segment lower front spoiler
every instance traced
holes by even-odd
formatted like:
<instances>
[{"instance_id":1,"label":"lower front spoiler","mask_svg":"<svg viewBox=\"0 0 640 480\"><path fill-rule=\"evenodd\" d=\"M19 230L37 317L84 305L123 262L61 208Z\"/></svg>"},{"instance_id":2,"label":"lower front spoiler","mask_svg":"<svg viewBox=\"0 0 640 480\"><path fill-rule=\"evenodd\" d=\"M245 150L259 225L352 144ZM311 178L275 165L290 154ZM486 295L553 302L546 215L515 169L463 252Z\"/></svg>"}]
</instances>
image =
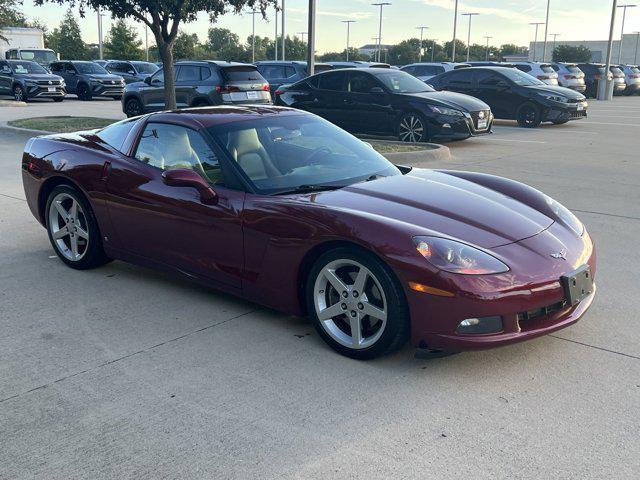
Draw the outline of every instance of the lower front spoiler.
<instances>
[{"instance_id":1,"label":"lower front spoiler","mask_svg":"<svg viewBox=\"0 0 640 480\"><path fill-rule=\"evenodd\" d=\"M526 329L518 327L518 331L483 335L454 335L425 333L421 335L422 339L417 350L416 356L433 358L441 355L470 350L479 350L493 348L525 341L563 329L577 322L584 315L591 305L597 291L595 283L593 293L573 307L549 316L537 323L537 327Z\"/></svg>"}]
</instances>

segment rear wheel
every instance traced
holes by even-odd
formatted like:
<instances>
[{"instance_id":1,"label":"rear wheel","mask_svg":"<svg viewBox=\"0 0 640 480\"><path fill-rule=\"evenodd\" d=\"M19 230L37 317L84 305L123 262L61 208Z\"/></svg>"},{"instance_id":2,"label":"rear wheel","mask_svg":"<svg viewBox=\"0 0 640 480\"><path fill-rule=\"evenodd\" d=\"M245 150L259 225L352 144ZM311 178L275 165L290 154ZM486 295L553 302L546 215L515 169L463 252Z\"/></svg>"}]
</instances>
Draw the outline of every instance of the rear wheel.
<instances>
[{"instance_id":1,"label":"rear wheel","mask_svg":"<svg viewBox=\"0 0 640 480\"><path fill-rule=\"evenodd\" d=\"M411 112L403 115L400 119L397 127L399 140L405 142L424 142L428 141L427 125L423 116L415 112Z\"/></svg>"},{"instance_id":2,"label":"rear wheel","mask_svg":"<svg viewBox=\"0 0 640 480\"><path fill-rule=\"evenodd\" d=\"M110 261L103 249L98 225L90 205L86 199L76 189L66 185L59 185L53 189L48 198L46 206L46 222L49 239L56 253L63 262L74 269L90 269L101 265Z\"/></svg>"},{"instance_id":3,"label":"rear wheel","mask_svg":"<svg viewBox=\"0 0 640 480\"><path fill-rule=\"evenodd\" d=\"M17 85L13 88L13 92L15 101L22 102L26 102L27 100L27 96L22 86L18 85Z\"/></svg>"},{"instance_id":4,"label":"rear wheel","mask_svg":"<svg viewBox=\"0 0 640 480\"><path fill-rule=\"evenodd\" d=\"M405 344L409 336L409 317L408 308L401 288L390 269L374 256L370 254L346 248L339 248L323 254L313 266L308 278L306 288L307 308L316 329L325 342L340 354L357 359L370 359L395 351Z\"/></svg>"},{"instance_id":5,"label":"rear wheel","mask_svg":"<svg viewBox=\"0 0 640 480\"><path fill-rule=\"evenodd\" d=\"M88 101L92 99L92 96L89 89L87 85L81 83L78 87L77 92L77 96L80 100L84 101Z\"/></svg>"},{"instance_id":6,"label":"rear wheel","mask_svg":"<svg viewBox=\"0 0 640 480\"><path fill-rule=\"evenodd\" d=\"M124 112L128 117L134 117L143 114L143 108L141 102L136 98L131 98L126 101L125 105Z\"/></svg>"},{"instance_id":7,"label":"rear wheel","mask_svg":"<svg viewBox=\"0 0 640 480\"><path fill-rule=\"evenodd\" d=\"M525 103L519 107L516 114L516 119L519 126L525 128L535 128L539 126L541 122L541 115L540 110L535 104L531 103Z\"/></svg>"}]
</instances>

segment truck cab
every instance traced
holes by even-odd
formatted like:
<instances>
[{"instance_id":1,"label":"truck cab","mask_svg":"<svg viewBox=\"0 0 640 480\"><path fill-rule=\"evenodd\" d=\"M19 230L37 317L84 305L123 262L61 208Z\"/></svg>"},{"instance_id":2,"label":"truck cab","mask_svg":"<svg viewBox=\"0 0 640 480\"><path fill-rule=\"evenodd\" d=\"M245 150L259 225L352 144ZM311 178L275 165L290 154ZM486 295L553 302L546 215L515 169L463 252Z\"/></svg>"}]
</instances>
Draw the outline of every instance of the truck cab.
<instances>
[{"instance_id":1,"label":"truck cab","mask_svg":"<svg viewBox=\"0 0 640 480\"><path fill-rule=\"evenodd\" d=\"M50 64L58 60L56 54L53 50L44 48L10 48L5 53L5 58L9 60L20 60L33 61L48 69Z\"/></svg>"}]
</instances>

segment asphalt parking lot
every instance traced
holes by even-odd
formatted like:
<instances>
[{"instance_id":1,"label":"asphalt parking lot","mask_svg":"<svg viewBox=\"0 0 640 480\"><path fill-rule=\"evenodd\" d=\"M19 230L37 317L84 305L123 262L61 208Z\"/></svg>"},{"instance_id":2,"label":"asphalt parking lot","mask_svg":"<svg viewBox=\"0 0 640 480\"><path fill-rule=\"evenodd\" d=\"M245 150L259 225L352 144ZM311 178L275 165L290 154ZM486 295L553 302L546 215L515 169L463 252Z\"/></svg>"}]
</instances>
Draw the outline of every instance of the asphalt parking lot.
<instances>
[{"instance_id":1,"label":"asphalt parking lot","mask_svg":"<svg viewBox=\"0 0 640 480\"><path fill-rule=\"evenodd\" d=\"M283 478L636 479L640 470L640 332L638 322L640 287L637 244L640 234L640 96L603 103L592 101L588 120L527 130L499 121L494 135L450 144L454 159L421 166L472 170L501 175L526 182L560 200L584 221L598 249L597 297L589 313L573 327L523 344L431 360L416 360L410 348L376 361L360 362L341 357L327 347L304 319L292 318L170 276L118 262L90 271L71 271L56 258L44 231L27 210L20 178L19 157L29 134L0 128L0 408L0 479L145 478ZM4 116L86 115L122 118L118 102L82 102L67 100L61 105L41 102L20 108L0 108L0 122Z\"/></svg>"}]
</instances>

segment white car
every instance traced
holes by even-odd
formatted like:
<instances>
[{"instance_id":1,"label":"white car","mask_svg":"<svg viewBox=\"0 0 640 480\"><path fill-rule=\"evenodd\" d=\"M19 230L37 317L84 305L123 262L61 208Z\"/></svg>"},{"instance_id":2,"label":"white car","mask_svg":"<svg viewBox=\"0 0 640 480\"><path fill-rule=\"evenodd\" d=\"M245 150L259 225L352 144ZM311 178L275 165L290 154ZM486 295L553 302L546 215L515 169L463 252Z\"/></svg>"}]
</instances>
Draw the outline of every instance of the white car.
<instances>
[{"instance_id":1,"label":"white car","mask_svg":"<svg viewBox=\"0 0 640 480\"><path fill-rule=\"evenodd\" d=\"M640 70L638 66L632 65L620 65L616 67L624 73L625 77L626 88L623 94L628 96L636 94L640 94Z\"/></svg>"},{"instance_id":2,"label":"white car","mask_svg":"<svg viewBox=\"0 0 640 480\"><path fill-rule=\"evenodd\" d=\"M585 75L576 63L567 63L555 62L550 64L558 76L558 84L563 87L572 89L582 93L586 91Z\"/></svg>"},{"instance_id":3,"label":"white car","mask_svg":"<svg viewBox=\"0 0 640 480\"><path fill-rule=\"evenodd\" d=\"M421 62L419 63L415 63L403 66L401 70L406 72L423 81L426 81L436 75L455 69L469 67L470 65L466 63L450 62Z\"/></svg>"},{"instance_id":4,"label":"white car","mask_svg":"<svg viewBox=\"0 0 640 480\"><path fill-rule=\"evenodd\" d=\"M549 85L558 86L558 75L549 63L531 62L511 62L518 69L536 78Z\"/></svg>"}]
</instances>

